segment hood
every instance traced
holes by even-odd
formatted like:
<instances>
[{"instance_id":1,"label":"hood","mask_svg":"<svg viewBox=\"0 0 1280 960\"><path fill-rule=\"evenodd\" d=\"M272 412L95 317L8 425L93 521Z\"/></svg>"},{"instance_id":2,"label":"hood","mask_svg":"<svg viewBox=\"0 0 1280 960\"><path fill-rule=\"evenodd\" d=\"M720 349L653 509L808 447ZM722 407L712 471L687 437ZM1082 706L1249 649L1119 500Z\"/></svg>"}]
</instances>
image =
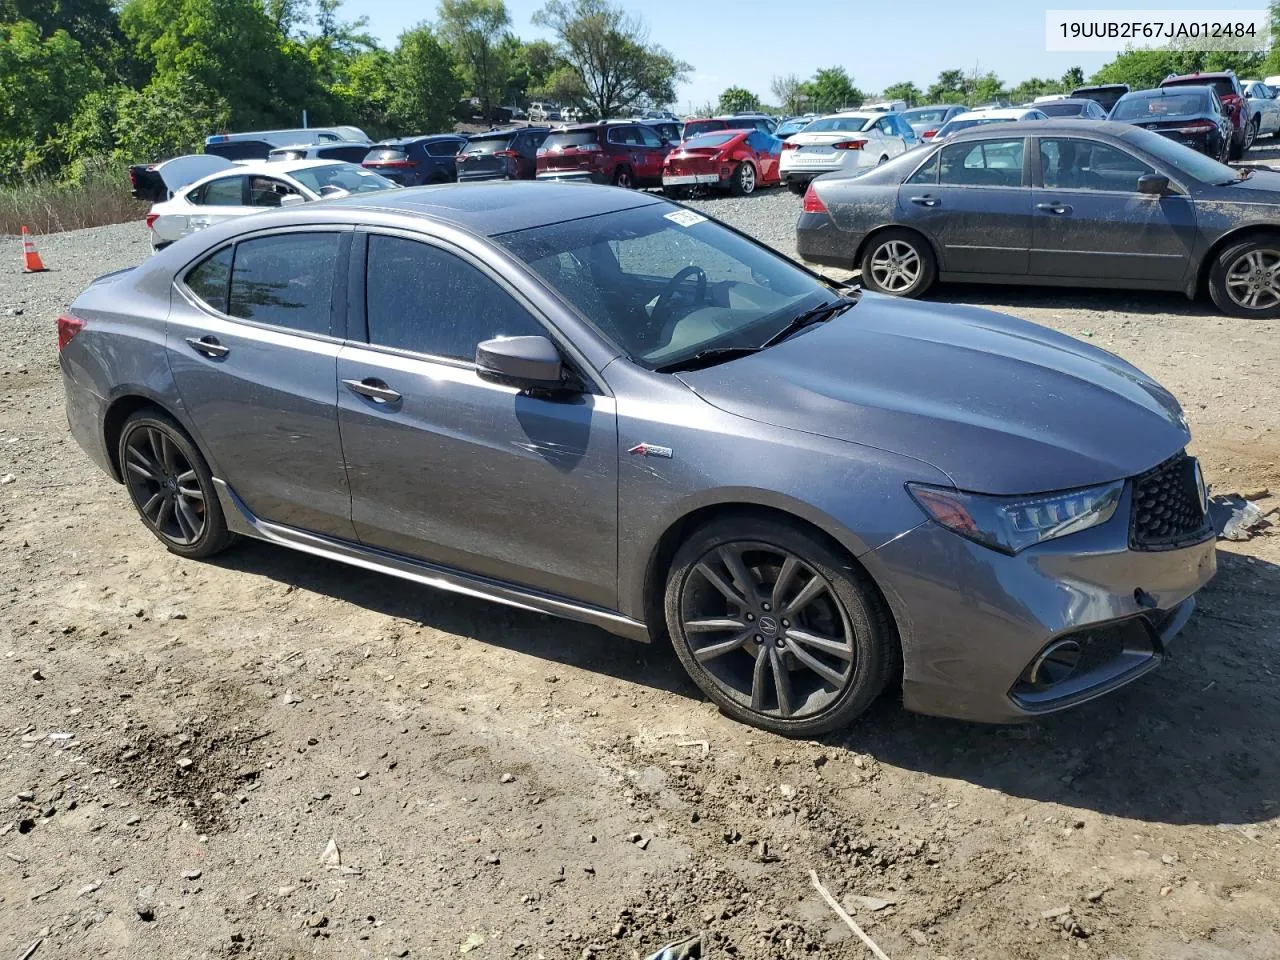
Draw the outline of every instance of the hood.
<instances>
[{"instance_id":1,"label":"hood","mask_svg":"<svg viewBox=\"0 0 1280 960\"><path fill-rule=\"evenodd\" d=\"M1190 440L1177 403L1170 393L1131 365L1100 349L1037 325L981 309L908 301L863 292L859 305L770 349L720 365L678 375L703 399L727 412L756 421L878 448L922 460L949 475L960 489L993 494L1027 494L1092 485L1141 473L1174 454Z\"/></svg>"},{"instance_id":2,"label":"hood","mask_svg":"<svg viewBox=\"0 0 1280 960\"><path fill-rule=\"evenodd\" d=\"M1280 203L1280 173L1270 168L1255 168L1252 175L1248 179L1210 188L1212 195L1210 199L1217 201L1222 200L1237 200L1242 203L1262 203L1275 204Z\"/></svg>"}]
</instances>

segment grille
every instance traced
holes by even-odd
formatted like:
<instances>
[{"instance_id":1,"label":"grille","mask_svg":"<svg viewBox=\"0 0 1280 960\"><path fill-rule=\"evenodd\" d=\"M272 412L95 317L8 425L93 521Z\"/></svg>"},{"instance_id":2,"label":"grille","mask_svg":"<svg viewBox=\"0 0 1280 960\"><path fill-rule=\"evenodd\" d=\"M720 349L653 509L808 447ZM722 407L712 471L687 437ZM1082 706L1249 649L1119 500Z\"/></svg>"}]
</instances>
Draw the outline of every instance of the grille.
<instances>
[{"instance_id":1,"label":"grille","mask_svg":"<svg viewBox=\"0 0 1280 960\"><path fill-rule=\"evenodd\" d=\"M1205 539L1211 530L1207 515L1202 508L1195 461L1183 452L1133 479L1133 502L1129 544L1135 549L1146 550L1169 549Z\"/></svg>"}]
</instances>

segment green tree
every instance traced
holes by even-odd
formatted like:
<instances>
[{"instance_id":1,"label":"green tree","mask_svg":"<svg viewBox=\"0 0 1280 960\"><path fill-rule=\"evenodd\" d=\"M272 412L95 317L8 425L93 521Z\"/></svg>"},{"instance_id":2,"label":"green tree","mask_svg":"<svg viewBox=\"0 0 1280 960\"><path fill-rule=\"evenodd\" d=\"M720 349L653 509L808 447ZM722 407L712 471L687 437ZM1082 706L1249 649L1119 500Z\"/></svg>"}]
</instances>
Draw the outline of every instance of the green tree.
<instances>
[{"instance_id":1,"label":"green tree","mask_svg":"<svg viewBox=\"0 0 1280 960\"><path fill-rule=\"evenodd\" d=\"M1063 82L1055 79L1033 78L1022 81L1008 91L1008 99L1015 104L1027 103L1039 96L1065 92Z\"/></svg>"},{"instance_id":2,"label":"green tree","mask_svg":"<svg viewBox=\"0 0 1280 960\"><path fill-rule=\"evenodd\" d=\"M1134 89L1155 87L1170 74L1232 70L1242 77L1255 76L1263 71L1265 56L1260 53L1245 52L1188 50L1162 48L1127 50L1098 70L1092 77L1093 83L1125 83Z\"/></svg>"},{"instance_id":3,"label":"green tree","mask_svg":"<svg viewBox=\"0 0 1280 960\"><path fill-rule=\"evenodd\" d=\"M550 0L533 16L533 23L555 32L558 41L557 53L564 67L576 77L587 105L597 116L606 117L646 104L664 105L675 100L675 84L684 79L692 68L651 41L643 22L607 0Z\"/></svg>"},{"instance_id":4,"label":"green tree","mask_svg":"<svg viewBox=\"0 0 1280 960\"><path fill-rule=\"evenodd\" d=\"M337 115L347 122L357 125L373 138L391 135L394 127L390 116L396 61L392 53L380 48L359 53L349 61L331 90L336 102Z\"/></svg>"},{"instance_id":5,"label":"green tree","mask_svg":"<svg viewBox=\"0 0 1280 960\"><path fill-rule=\"evenodd\" d=\"M853 85L852 79L843 67L820 68L815 74L813 78L802 85L803 93L809 98L805 105L819 112L832 112L843 108L859 106L865 95Z\"/></svg>"},{"instance_id":6,"label":"green tree","mask_svg":"<svg viewBox=\"0 0 1280 960\"><path fill-rule=\"evenodd\" d=\"M72 119L81 100L93 90L102 86L103 76L76 40L61 28L44 38L37 24L27 19L0 25L0 180L21 172L40 170L47 172L58 163L57 146L60 130Z\"/></svg>"},{"instance_id":7,"label":"green tree","mask_svg":"<svg viewBox=\"0 0 1280 960\"><path fill-rule=\"evenodd\" d=\"M979 73L976 67L968 79L968 103L974 105L1007 99L1007 92L1004 88L1001 79L993 72Z\"/></svg>"},{"instance_id":8,"label":"green tree","mask_svg":"<svg viewBox=\"0 0 1280 960\"><path fill-rule=\"evenodd\" d=\"M1063 76L1061 82L1062 92L1068 92L1085 84L1085 77L1082 68L1078 66L1073 66L1066 71Z\"/></svg>"},{"instance_id":9,"label":"green tree","mask_svg":"<svg viewBox=\"0 0 1280 960\"><path fill-rule=\"evenodd\" d=\"M798 76L793 74L774 76L771 81L771 92L780 105L783 111L790 114L800 113L800 102L799 98L802 94L802 85Z\"/></svg>"},{"instance_id":10,"label":"green tree","mask_svg":"<svg viewBox=\"0 0 1280 960\"><path fill-rule=\"evenodd\" d=\"M460 67L460 71L472 95L480 98L486 119L490 119L492 100L501 94L507 66L502 60L502 40L511 21L503 0L440 0L438 30L440 37L451 50Z\"/></svg>"},{"instance_id":11,"label":"green tree","mask_svg":"<svg viewBox=\"0 0 1280 960\"><path fill-rule=\"evenodd\" d=\"M883 92L882 97L886 100L904 100L910 107L922 102L923 93L910 80L889 85Z\"/></svg>"},{"instance_id":12,"label":"green tree","mask_svg":"<svg viewBox=\"0 0 1280 960\"><path fill-rule=\"evenodd\" d=\"M964 71L957 69L940 71L936 82L927 89L925 98L929 103L944 104L954 104L964 102L968 92Z\"/></svg>"},{"instance_id":13,"label":"green tree","mask_svg":"<svg viewBox=\"0 0 1280 960\"><path fill-rule=\"evenodd\" d=\"M751 110L760 110L760 99L750 91L741 87L732 86L724 90L719 96L719 111L726 114Z\"/></svg>"},{"instance_id":14,"label":"green tree","mask_svg":"<svg viewBox=\"0 0 1280 960\"><path fill-rule=\"evenodd\" d=\"M388 116L391 123L404 132L430 132L452 129L454 111L461 93L461 85L454 72L452 60L429 26L423 24L402 33L391 61L391 81L388 105Z\"/></svg>"}]
</instances>

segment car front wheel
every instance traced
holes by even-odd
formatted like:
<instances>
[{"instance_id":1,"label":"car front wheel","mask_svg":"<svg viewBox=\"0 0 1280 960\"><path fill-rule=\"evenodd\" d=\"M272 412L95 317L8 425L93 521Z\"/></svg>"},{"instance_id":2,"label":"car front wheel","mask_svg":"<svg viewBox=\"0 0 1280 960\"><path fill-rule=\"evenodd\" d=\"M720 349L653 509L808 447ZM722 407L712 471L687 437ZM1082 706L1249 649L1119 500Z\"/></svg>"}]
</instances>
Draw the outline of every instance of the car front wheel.
<instances>
[{"instance_id":1,"label":"car front wheel","mask_svg":"<svg viewBox=\"0 0 1280 960\"><path fill-rule=\"evenodd\" d=\"M1226 247L1215 259L1209 272L1209 291L1214 304L1226 314L1239 317L1268 318L1280 317L1280 234L1246 241Z\"/></svg>"},{"instance_id":2,"label":"car front wheel","mask_svg":"<svg viewBox=\"0 0 1280 960\"><path fill-rule=\"evenodd\" d=\"M187 558L204 558L225 550L235 539L227 527L207 464L183 429L169 416L157 410L140 410L126 418L119 439L118 456L123 479L129 495L145 525L171 551Z\"/></svg>"},{"instance_id":3,"label":"car front wheel","mask_svg":"<svg viewBox=\"0 0 1280 960\"><path fill-rule=\"evenodd\" d=\"M669 574L665 597L665 616L677 655L695 682L726 714L742 722L787 736L812 736L849 724L883 691L897 663L896 641L879 595L864 573L833 547L801 527L779 519L739 516L720 518L696 532L678 549Z\"/></svg>"},{"instance_id":4,"label":"car front wheel","mask_svg":"<svg viewBox=\"0 0 1280 960\"><path fill-rule=\"evenodd\" d=\"M922 295L935 281L937 269L935 259L927 240L912 231L895 229L886 231L873 237L864 250L860 265L863 285L877 292L903 297L916 297Z\"/></svg>"}]
</instances>

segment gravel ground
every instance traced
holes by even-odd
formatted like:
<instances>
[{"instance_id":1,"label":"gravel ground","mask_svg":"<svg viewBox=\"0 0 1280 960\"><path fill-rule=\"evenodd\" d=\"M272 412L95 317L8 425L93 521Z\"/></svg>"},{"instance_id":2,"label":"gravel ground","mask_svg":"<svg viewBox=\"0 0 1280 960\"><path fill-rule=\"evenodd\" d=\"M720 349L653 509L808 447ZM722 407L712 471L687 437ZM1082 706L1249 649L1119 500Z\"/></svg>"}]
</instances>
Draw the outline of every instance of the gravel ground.
<instances>
[{"instance_id":1,"label":"gravel ground","mask_svg":"<svg viewBox=\"0 0 1280 960\"><path fill-rule=\"evenodd\" d=\"M812 867L893 960L1083 957L1217 960L1280 957L1280 659L1280 537L1267 535L1220 550L1220 572L1167 665L1116 695L1030 727L988 728L906 715L889 697L850 730L817 742L789 742L724 720L695 691L668 650L623 642L592 629L444 594L250 542L209 563L168 556L138 523L122 490L94 469L66 433L53 330L55 314L93 277L146 256L146 229L129 224L38 238L50 274L20 276L16 242L1 243L0 376L0 514L0 955L46 957L310 957L641 958L667 941L705 930L712 955L753 959L867 956L808 884ZM983 304L1092 339L1154 373L1185 400L1210 479L1221 488L1280 487L1280 340L1275 322L1223 321L1202 304L1162 295L949 287L935 298ZM695 204L791 253L796 196L769 190L744 200L710 199Z\"/></svg>"}]
</instances>

